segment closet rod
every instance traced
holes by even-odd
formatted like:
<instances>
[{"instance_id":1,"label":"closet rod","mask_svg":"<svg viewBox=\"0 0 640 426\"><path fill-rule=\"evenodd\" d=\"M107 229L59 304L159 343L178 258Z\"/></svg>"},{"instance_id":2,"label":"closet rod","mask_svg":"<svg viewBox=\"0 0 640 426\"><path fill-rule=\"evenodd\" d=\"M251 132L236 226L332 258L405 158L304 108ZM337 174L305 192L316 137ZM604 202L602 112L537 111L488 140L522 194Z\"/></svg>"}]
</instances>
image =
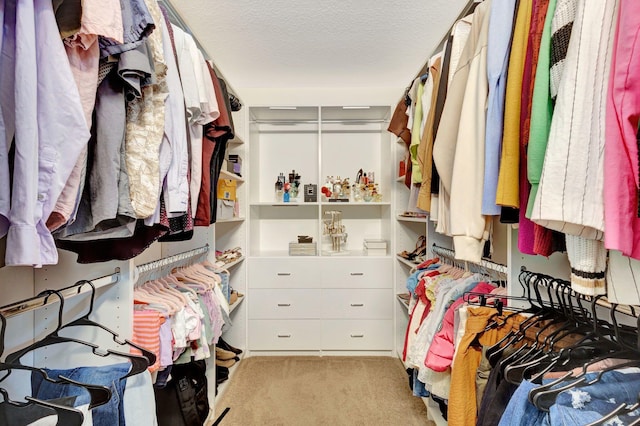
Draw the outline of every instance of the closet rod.
<instances>
[{"instance_id":1,"label":"closet rod","mask_svg":"<svg viewBox=\"0 0 640 426\"><path fill-rule=\"evenodd\" d=\"M193 259L208 253L209 249L209 244L198 248L183 252L164 258L160 259L137 266L136 270L138 274L144 273L170 266L179 266L176 264L183 264L185 261Z\"/></svg>"},{"instance_id":2,"label":"closet rod","mask_svg":"<svg viewBox=\"0 0 640 426\"><path fill-rule=\"evenodd\" d=\"M466 263L480 266L486 269L498 272L507 275L508 270L507 266L491 261L482 259L480 263L461 261L455 258L455 252L450 249L438 246L434 244L431 249L434 254L441 256L456 262L462 262Z\"/></svg>"},{"instance_id":3,"label":"closet rod","mask_svg":"<svg viewBox=\"0 0 640 426\"><path fill-rule=\"evenodd\" d=\"M0 314L6 318L10 317L40 308L59 301L58 297L52 297L49 295L37 296L0 307ZM90 280L94 287L96 289L118 283L120 278L120 268L116 266L114 273ZM93 291L90 285L80 287L72 287L61 293L65 300L75 296Z\"/></svg>"},{"instance_id":4,"label":"closet rod","mask_svg":"<svg viewBox=\"0 0 640 426\"><path fill-rule=\"evenodd\" d=\"M192 36L197 46L202 53L205 59L209 61L215 72L218 77L223 77L223 75L216 66L214 62L208 54L207 52L195 36L189 27L169 0L157 0L165 9L169 17L170 22L179 27L184 31ZM227 91L239 99L241 99L230 86L227 79Z\"/></svg>"},{"instance_id":5,"label":"closet rod","mask_svg":"<svg viewBox=\"0 0 640 426\"><path fill-rule=\"evenodd\" d=\"M614 305L603 296L595 297L597 296L590 296L584 295L587 300L591 302L595 299L597 305L610 310ZM631 308L632 305L625 305L615 304L617 311L636 318L640 312ZM560 290L565 294L569 294L568 288L570 288L570 282L563 280L554 278L550 284L555 291L561 283L565 285ZM538 277L547 277L547 275L527 270L525 266L521 266L521 271L531 273L531 279ZM537 279L532 281L535 283L540 282Z\"/></svg>"},{"instance_id":6,"label":"closet rod","mask_svg":"<svg viewBox=\"0 0 640 426\"><path fill-rule=\"evenodd\" d=\"M320 120L271 120L264 119L260 120L251 120L250 123L263 124L272 124L276 125L280 124L284 125L297 124L318 124ZM389 120L384 119L372 120L357 120L355 119L351 120L345 119L343 120L322 120L322 124L372 124L389 123Z\"/></svg>"},{"instance_id":7,"label":"closet rod","mask_svg":"<svg viewBox=\"0 0 640 426\"><path fill-rule=\"evenodd\" d=\"M458 15L451 25L448 30L441 39L428 57L426 62L417 74L412 81L418 78L426 73L429 68L429 61L432 56L437 52L442 49L452 30L455 23L467 15L475 3L478 3L483 0L469 0Z\"/></svg>"}]
</instances>

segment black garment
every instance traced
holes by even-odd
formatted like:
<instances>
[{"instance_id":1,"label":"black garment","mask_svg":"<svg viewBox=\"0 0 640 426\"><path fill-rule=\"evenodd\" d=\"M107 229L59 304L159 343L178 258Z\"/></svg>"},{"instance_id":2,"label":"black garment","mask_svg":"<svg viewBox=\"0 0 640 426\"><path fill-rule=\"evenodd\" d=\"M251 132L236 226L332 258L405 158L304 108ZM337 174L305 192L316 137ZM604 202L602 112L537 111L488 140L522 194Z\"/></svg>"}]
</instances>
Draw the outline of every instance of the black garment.
<instances>
[{"instance_id":1,"label":"black garment","mask_svg":"<svg viewBox=\"0 0 640 426\"><path fill-rule=\"evenodd\" d=\"M439 126L447 93L448 85L447 85L449 73L451 72L450 67L451 53L452 47L453 35L449 35L447 40L443 58L442 67L435 108L433 127L433 138L435 139ZM431 187L430 189L432 194L439 194L439 186L440 178L434 161L432 159L432 174Z\"/></svg>"},{"instance_id":2,"label":"black garment","mask_svg":"<svg viewBox=\"0 0 640 426\"><path fill-rule=\"evenodd\" d=\"M198 426L203 425L209 413L209 404L207 394L207 380L205 375L206 367L205 361L195 361L185 364L173 364L171 373L172 379L164 388L154 388L156 400L156 411L159 426Z\"/></svg>"},{"instance_id":3,"label":"black garment","mask_svg":"<svg viewBox=\"0 0 640 426\"><path fill-rule=\"evenodd\" d=\"M504 206L501 208L500 223L510 224L514 224L519 222L519 208L505 207Z\"/></svg>"},{"instance_id":4,"label":"black garment","mask_svg":"<svg viewBox=\"0 0 640 426\"><path fill-rule=\"evenodd\" d=\"M496 367L491 369L478 412L476 426L493 426L498 425L503 414L511 398L515 392L518 386L507 382L503 377L499 367Z\"/></svg>"}]
</instances>

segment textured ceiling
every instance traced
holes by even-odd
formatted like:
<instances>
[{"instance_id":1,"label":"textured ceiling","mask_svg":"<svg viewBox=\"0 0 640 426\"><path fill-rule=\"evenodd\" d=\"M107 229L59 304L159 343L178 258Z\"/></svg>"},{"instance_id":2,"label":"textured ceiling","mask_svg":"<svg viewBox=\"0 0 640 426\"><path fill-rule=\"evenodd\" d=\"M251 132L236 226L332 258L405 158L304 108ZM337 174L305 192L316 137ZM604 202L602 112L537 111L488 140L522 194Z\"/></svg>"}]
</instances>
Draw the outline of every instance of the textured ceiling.
<instances>
[{"instance_id":1,"label":"textured ceiling","mask_svg":"<svg viewBox=\"0 0 640 426\"><path fill-rule=\"evenodd\" d=\"M172 4L221 71L236 89L251 88L290 88L405 87L418 71L468 0L296 0L170 0Z\"/></svg>"}]
</instances>

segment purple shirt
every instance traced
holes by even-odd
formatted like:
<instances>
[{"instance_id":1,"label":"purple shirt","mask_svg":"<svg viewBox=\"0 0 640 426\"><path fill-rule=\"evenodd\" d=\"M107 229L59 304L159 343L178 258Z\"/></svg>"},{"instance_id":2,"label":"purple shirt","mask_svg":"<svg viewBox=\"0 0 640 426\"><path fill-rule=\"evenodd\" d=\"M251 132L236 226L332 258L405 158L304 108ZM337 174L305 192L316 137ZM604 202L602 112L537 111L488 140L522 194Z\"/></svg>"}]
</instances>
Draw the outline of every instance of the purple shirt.
<instances>
[{"instance_id":1,"label":"purple shirt","mask_svg":"<svg viewBox=\"0 0 640 426\"><path fill-rule=\"evenodd\" d=\"M84 117L80 98L59 32L50 0L17 0L15 11L10 6L5 8L5 35L1 68L15 74L15 82L11 77L1 80L1 102L4 118L0 132L8 138L0 143L0 147L10 141L15 127L15 156L7 244L6 264L36 266L57 263L58 256L55 244L46 223L83 147L87 144L90 135ZM3 175L6 166L0 157L0 179L0 215L7 189ZM6 119L15 110L15 118ZM0 223L0 236L4 232ZM10 45L15 41L15 51Z\"/></svg>"}]
</instances>

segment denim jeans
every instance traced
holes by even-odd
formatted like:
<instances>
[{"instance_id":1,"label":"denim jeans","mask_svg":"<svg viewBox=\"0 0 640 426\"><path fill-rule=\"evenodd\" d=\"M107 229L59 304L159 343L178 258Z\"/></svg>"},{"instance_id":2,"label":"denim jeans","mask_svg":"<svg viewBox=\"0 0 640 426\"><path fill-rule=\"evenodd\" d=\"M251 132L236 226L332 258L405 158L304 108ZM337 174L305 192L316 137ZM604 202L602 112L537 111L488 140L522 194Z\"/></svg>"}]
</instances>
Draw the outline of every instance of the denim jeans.
<instances>
[{"instance_id":1,"label":"denim jeans","mask_svg":"<svg viewBox=\"0 0 640 426\"><path fill-rule=\"evenodd\" d=\"M417 369L413 369L413 381L412 379L413 387L413 395L417 397L427 397L431 394L426 390L425 386L425 383L422 382L417 378L419 370Z\"/></svg>"},{"instance_id":2,"label":"denim jeans","mask_svg":"<svg viewBox=\"0 0 640 426\"><path fill-rule=\"evenodd\" d=\"M130 368L129 362L100 367L83 367L61 370L45 370L49 376L54 379L61 375L70 379L83 383L107 386L111 389L112 396L109 402L92 410L94 426L124 426L125 422L123 405L124 391L126 384L126 380L118 380L126 375ZM69 396L77 396L75 406L83 405L89 403L90 397L88 392L80 387L72 385L51 383L43 379L41 375L33 374L31 378L32 394L37 399L51 399Z\"/></svg>"},{"instance_id":3,"label":"denim jeans","mask_svg":"<svg viewBox=\"0 0 640 426\"><path fill-rule=\"evenodd\" d=\"M547 413L537 409L534 405L529 402L528 397L529 392L538 386L530 381L524 380L520 384L511 398L500 420L499 426L539 426L545 424Z\"/></svg>"},{"instance_id":4,"label":"denim jeans","mask_svg":"<svg viewBox=\"0 0 640 426\"><path fill-rule=\"evenodd\" d=\"M640 390L640 373L634 368L635 372L611 371L604 373L598 382L590 386L578 387L565 391L559 394L554 405L550 409L550 425L575 426L582 425L596 421L611 412L618 406L623 403L630 405L638 402L638 397ZM627 425L640 417L640 409L625 415L621 415L604 424L610 426ZM598 373L588 373L586 377L587 381L593 380Z\"/></svg>"}]
</instances>

